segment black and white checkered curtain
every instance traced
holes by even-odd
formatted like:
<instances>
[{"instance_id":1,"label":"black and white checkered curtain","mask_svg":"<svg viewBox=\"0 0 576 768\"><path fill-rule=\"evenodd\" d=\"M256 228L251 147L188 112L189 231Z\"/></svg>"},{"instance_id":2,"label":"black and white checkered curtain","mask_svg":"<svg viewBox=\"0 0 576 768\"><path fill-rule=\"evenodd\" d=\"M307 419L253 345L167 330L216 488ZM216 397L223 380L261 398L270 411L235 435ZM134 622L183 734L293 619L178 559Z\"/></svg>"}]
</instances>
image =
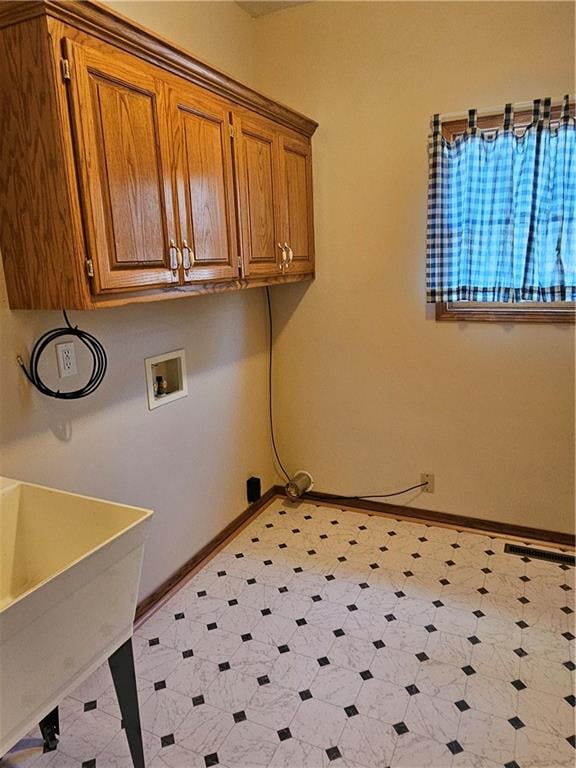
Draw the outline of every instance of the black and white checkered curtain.
<instances>
[{"instance_id":1,"label":"black and white checkered curtain","mask_svg":"<svg viewBox=\"0 0 576 768\"><path fill-rule=\"evenodd\" d=\"M501 129L482 132L478 127L476 111L470 109L466 133L450 141L443 137L440 116L434 115L429 143L429 176L427 254L427 302L459 301L504 302L537 301L576 301L576 123L569 99L566 95L559 120L551 121L551 99L535 100L531 124L521 129L515 129L513 107L509 103L504 109Z\"/></svg>"}]
</instances>

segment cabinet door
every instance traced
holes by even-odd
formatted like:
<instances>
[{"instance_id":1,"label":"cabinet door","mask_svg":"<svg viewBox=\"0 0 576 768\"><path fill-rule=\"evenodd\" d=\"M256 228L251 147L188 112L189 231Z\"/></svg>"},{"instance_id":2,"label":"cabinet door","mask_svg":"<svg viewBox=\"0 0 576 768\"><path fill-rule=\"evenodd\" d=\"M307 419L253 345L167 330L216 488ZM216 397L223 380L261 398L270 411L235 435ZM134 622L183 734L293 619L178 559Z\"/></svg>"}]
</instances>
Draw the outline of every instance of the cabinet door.
<instances>
[{"instance_id":1,"label":"cabinet door","mask_svg":"<svg viewBox=\"0 0 576 768\"><path fill-rule=\"evenodd\" d=\"M170 106L170 118L172 125L172 152L174 160L180 229L180 247L182 252L185 282L238 278L239 274L234 198L233 175L229 112L225 103L192 87L171 87Z\"/></svg>"},{"instance_id":2,"label":"cabinet door","mask_svg":"<svg viewBox=\"0 0 576 768\"><path fill-rule=\"evenodd\" d=\"M66 40L66 52L71 71L70 88L71 111L77 149L79 178L84 212L88 254L94 265L93 292L98 293L175 283L179 281L177 250L170 247L176 236L167 143L160 114L163 84L155 78L155 70L120 53L109 56Z\"/></svg>"},{"instance_id":3,"label":"cabinet door","mask_svg":"<svg viewBox=\"0 0 576 768\"><path fill-rule=\"evenodd\" d=\"M279 201L279 159L277 134L264 119L234 113L233 117L238 200L240 220L240 239L243 269L245 276L275 276L282 273L281 263L282 251L279 245L281 230L281 211Z\"/></svg>"},{"instance_id":4,"label":"cabinet door","mask_svg":"<svg viewBox=\"0 0 576 768\"><path fill-rule=\"evenodd\" d=\"M281 242L288 245L289 260L286 266L286 274L299 273L308 273L314 271L314 245L311 154L310 142L280 133L279 138L281 189L280 193L282 208L282 227Z\"/></svg>"}]
</instances>

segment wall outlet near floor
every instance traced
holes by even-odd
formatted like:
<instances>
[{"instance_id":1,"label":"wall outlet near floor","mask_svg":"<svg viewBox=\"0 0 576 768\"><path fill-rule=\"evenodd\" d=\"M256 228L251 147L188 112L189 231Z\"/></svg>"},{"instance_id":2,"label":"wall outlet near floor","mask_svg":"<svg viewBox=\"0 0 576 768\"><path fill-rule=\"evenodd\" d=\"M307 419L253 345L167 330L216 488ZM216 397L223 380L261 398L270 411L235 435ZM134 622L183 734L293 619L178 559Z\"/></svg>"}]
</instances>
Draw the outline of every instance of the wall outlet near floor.
<instances>
[{"instance_id":1,"label":"wall outlet near floor","mask_svg":"<svg viewBox=\"0 0 576 768\"><path fill-rule=\"evenodd\" d=\"M435 485L435 475L432 473L421 473L421 483L429 483L421 489L425 493L434 493Z\"/></svg>"},{"instance_id":2,"label":"wall outlet near floor","mask_svg":"<svg viewBox=\"0 0 576 768\"><path fill-rule=\"evenodd\" d=\"M67 342L65 343L56 344L56 349L59 377L62 378L77 374L77 366L74 342Z\"/></svg>"}]
</instances>

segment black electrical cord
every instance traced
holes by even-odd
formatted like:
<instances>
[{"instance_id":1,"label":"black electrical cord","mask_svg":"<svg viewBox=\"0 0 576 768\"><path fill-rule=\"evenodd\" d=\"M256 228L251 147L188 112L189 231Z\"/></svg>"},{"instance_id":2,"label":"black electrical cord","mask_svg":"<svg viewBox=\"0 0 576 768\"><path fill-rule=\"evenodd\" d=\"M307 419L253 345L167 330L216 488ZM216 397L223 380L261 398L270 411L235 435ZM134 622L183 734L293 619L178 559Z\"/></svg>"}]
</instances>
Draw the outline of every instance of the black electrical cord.
<instances>
[{"instance_id":1,"label":"black electrical cord","mask_svg":"<svg viewBox=\"0 0 576 768\"><path fill-rule=\"evenodd\" d=\"M268 357L269 361L268 378L269 415L270 431L273 450L275 458L287 481L290 482L290 476L286 470L280 458L276 445L274 429L273 408L272 370L273 350L273 329L271 305L269 287L265 286L268 312L269 340L269 353Z\"/></svg>"},{"instance_id":2,"label":"black electrical cord","mask_svg":"<svg viewBox=\"0 0 576 768\"><path fill-rule=\"evenodd\" d=\"M425 482L415 485L397 492L384 494L377 494L361 496L341 496L339 495L334 498L340 499L344 499L359 500L368 499L385 498L404 494L412 490L427 486L429 484L427 480Z\"/></svg>"},{"instance_id":3,"label":"black electrical cord","mask_svg":"<svg viewBox=\"0 0 576 768\"><path fill-rule=\"evenodd\" d=\"M17 356L18 363L33 386L44 395L58 399L72 400L86 397L95 391L103 381L107 367L107 357L103 346L96 338L89 333L71 325L65 310L63 310L66 327L56 328L42 335L35 343L30 358L29 371L25 366L21 357ZM62 336L74 336L88 349L92 356L93 362L92 372L88 381L84 386L76 390L65 392L50 389L42 380L38 372L40 357L49 345Z\"/></svg>"}]
</instances>

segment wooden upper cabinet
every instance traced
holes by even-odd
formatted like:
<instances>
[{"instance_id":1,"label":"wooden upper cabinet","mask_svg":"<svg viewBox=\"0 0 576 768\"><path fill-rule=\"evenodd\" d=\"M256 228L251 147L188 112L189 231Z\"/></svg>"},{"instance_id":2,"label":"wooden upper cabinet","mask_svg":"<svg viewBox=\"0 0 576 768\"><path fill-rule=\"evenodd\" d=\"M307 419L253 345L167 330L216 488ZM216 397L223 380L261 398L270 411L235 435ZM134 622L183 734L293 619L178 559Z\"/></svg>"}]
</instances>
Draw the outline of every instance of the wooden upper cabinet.
<instances>
[{"instance_id":1,"label":"wooden upper cabinet","mask_svg":"<svg viewBox=\"0 0 576 768\"><path fill-rule=\"evenodd\" d=\"M164 116L159 113L165 108L161 84L143 65L133 66L122 55L111 57L66 40L66 54L71 68L70 103L76 144L80 187L85 219L87 248L94 272L94 289L96 293L169 284L179 281L175 226L167 138L163 131Z\"/></svg>"},{"instance_id":2,"label":"wooden upper cabinet","mask_svg":"<svg viewBox=\"0 0 576 768\"><path fill-rule=\"evenodd\" d=\"M238 278L239 274L229 111L225 103L190 87L170 87L170 106L171 142L178 204L180 237L179 244L183 262L184 282Z\"/></svg>"},{"instance_id":3,"label":"wooden upper cabinet","mask_svg":"<svg viewBox=\"0 0 576 768\"><path fill-rule=\"evenodd\" d=\"M233 114L235 156L237 176L243 270L245 276L264 275L278 275L281 271L281 220L279 158L276 132L265 121L252 116Z\"/></svg>"},{"instance_id":4,"label":"wooden upper cabinet","mask_svg":"<svg viewBox=\"0 0 576 768\"><path fill-rule=\"evenodd\" d=\"M285 268L288 273L310 273L314 268L314 246L311 149L309 141L294 138L281 133L279 137L282 214L282 230L280 240L288 248L288 262Z\"/></svg>"}]
</instances>

